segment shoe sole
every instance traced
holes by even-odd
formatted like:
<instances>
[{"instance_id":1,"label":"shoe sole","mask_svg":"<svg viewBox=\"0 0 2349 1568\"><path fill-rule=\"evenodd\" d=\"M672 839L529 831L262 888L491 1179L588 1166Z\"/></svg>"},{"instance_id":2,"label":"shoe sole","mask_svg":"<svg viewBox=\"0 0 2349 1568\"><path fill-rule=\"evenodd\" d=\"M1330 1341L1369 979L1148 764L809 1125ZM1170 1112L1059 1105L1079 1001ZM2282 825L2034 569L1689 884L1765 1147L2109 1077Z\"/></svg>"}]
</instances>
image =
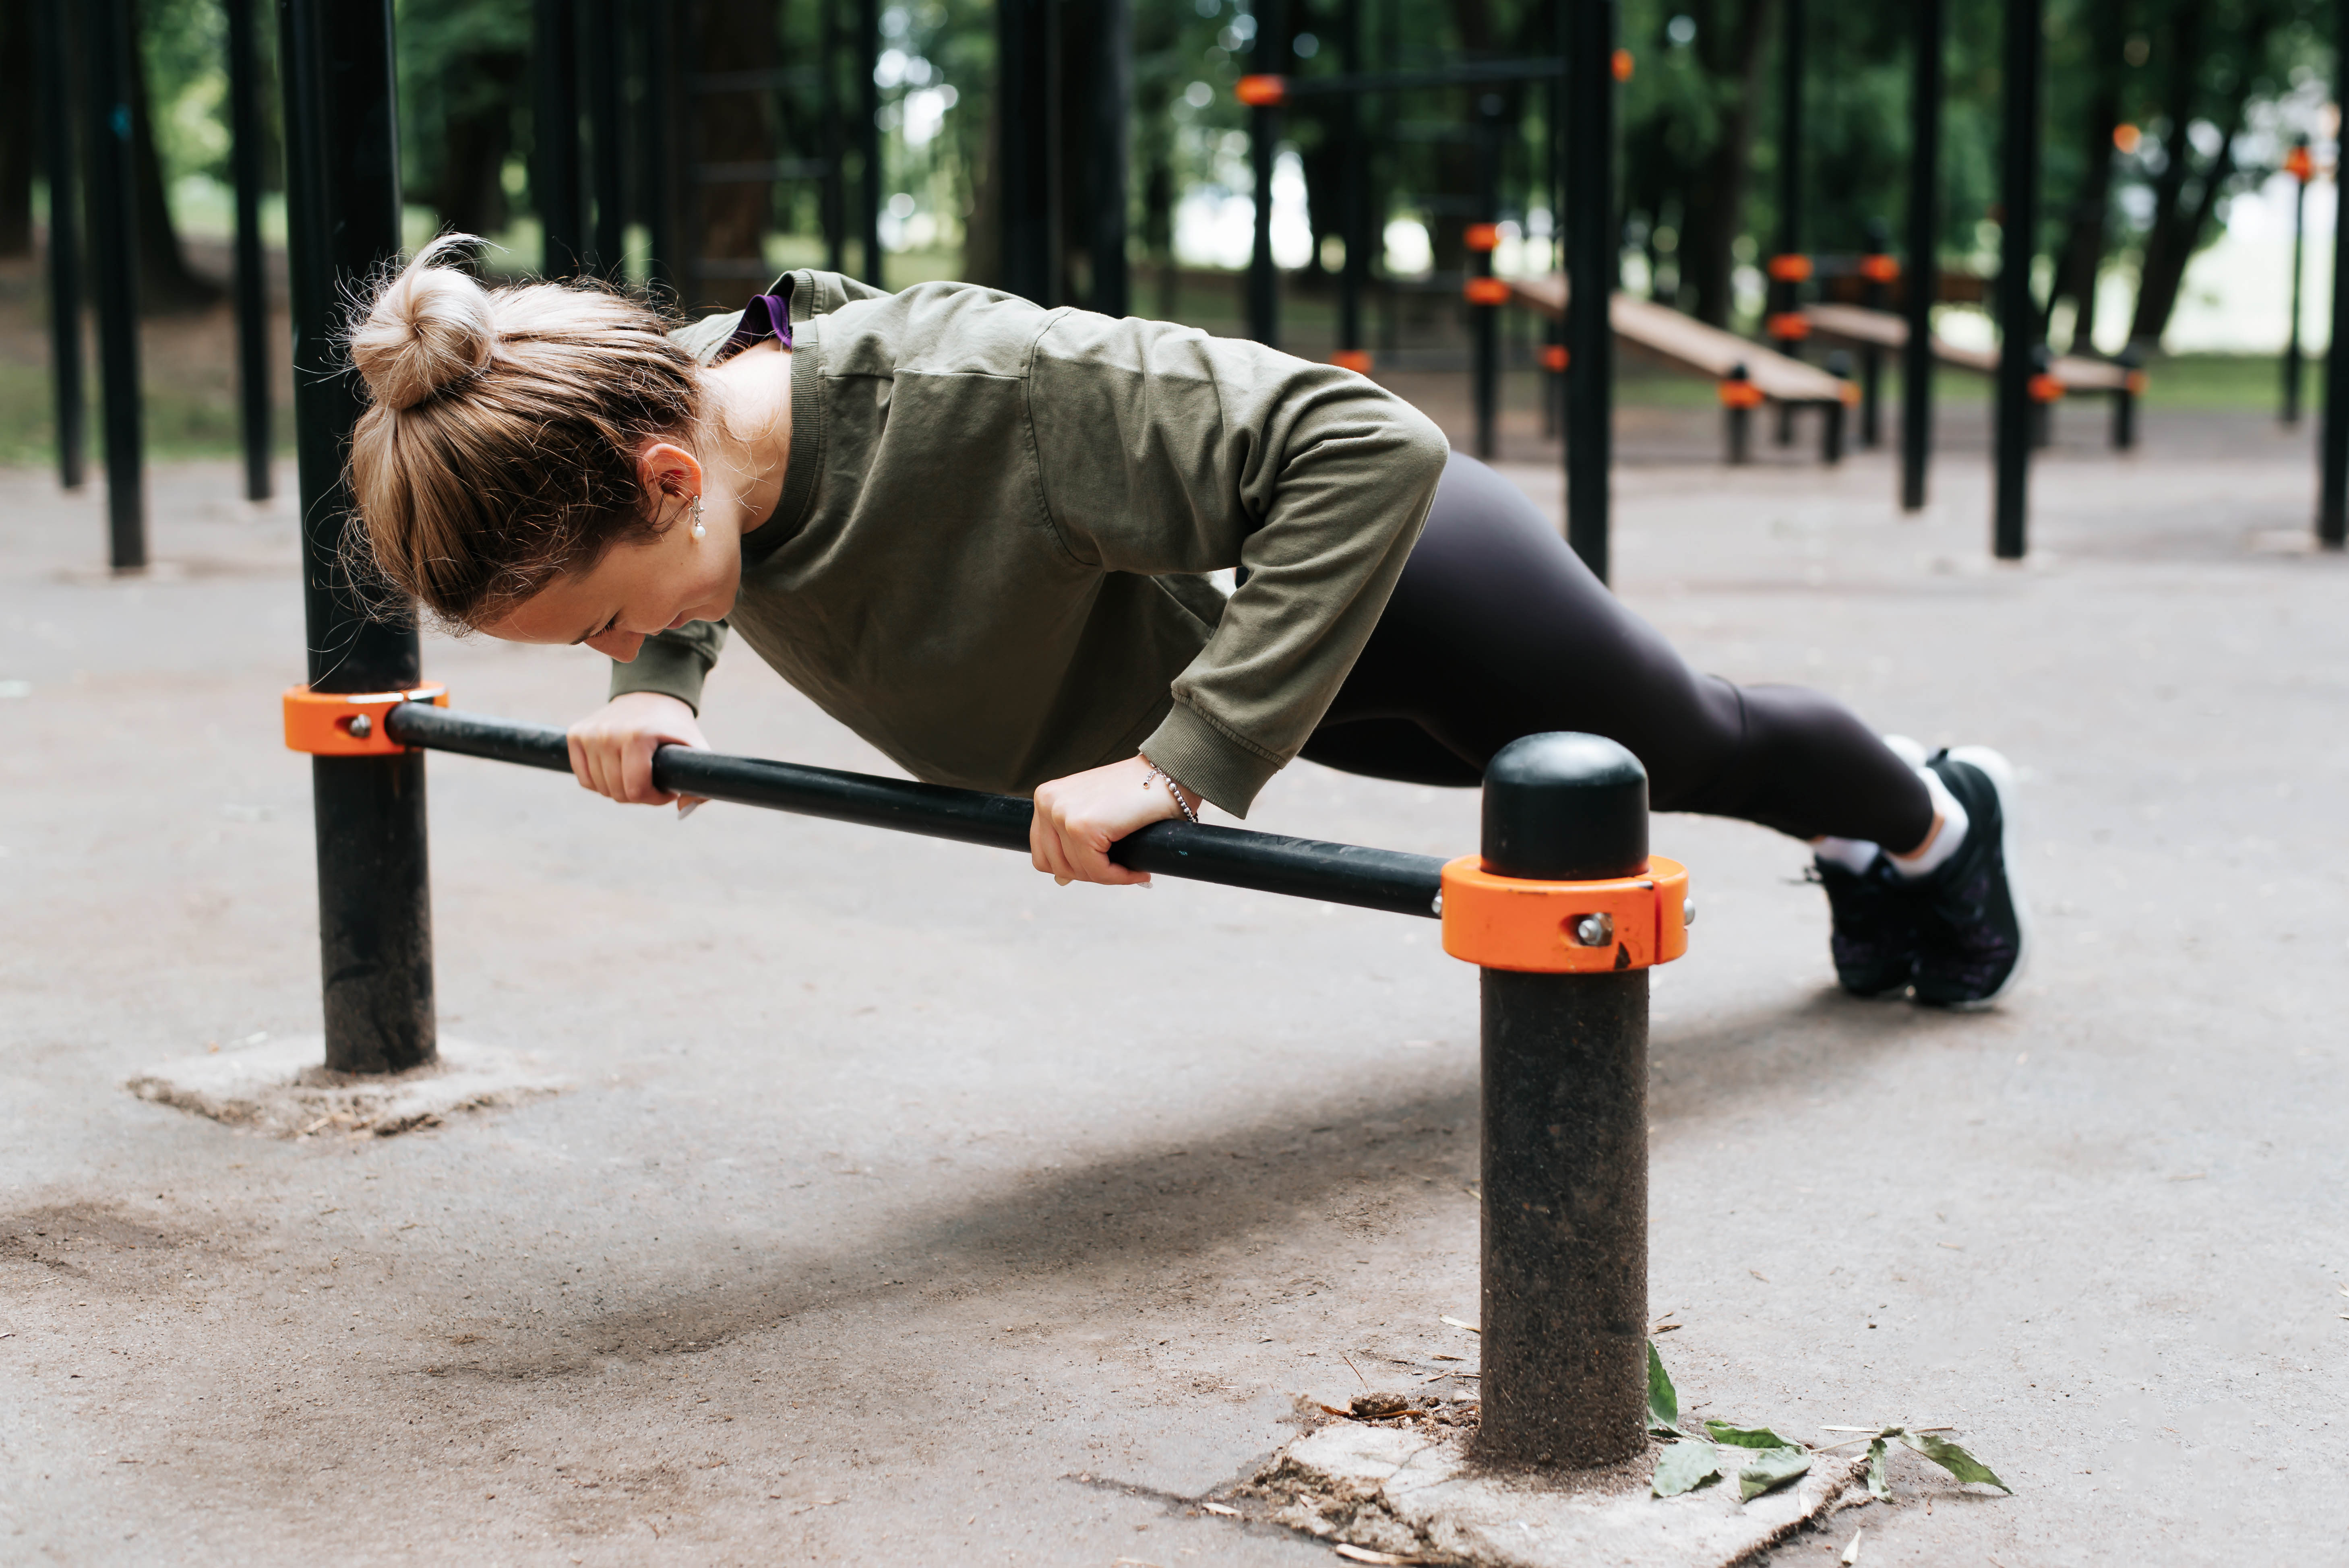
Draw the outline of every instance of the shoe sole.
<instances>
[{"instance_id":1,"label":"shoe sole","mask_svg":"<svg viewBox=\"0 0 2349 1568\"><path fill-rule=\"evenodd\" d=\"M1986 1009L2013 990L2025 974L2034 947L2033 923L2009 851L2012 836L2014 769L2003 754L1986 747L1951 748L1948 759L1975 768L1988 779L1998 800L2002 826L2001 860L2005 874L2009 899L2016 919L2017 960L1998 988L1980 999L1932 1005L1949 1011L1970 1011Z\"/></svg>"}]
</instances>

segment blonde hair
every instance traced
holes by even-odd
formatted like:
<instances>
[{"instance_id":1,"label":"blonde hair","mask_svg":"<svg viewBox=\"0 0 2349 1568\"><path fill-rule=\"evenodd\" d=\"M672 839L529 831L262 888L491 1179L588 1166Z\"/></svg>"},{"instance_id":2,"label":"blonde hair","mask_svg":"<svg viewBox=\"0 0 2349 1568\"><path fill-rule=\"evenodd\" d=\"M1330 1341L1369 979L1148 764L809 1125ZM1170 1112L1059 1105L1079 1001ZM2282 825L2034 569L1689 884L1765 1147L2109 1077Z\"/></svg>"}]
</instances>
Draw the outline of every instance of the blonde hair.
<instances>
[{"instance_id":1,"label":"blonde hair","mask_svg":"<svg viewBox=\"0 0 2349 1568\"><path fill-rule=\"evenodd\" d=\"M377 575L455 631L475 628L498 618L565 573L590 570L615 543L658 536L668 524L640 482L635 452L647 438L689 438L699 416L698 364L672 340L659 313L597 284L532 283L490 288L450 263L477 240L444 234L376 287L347 329L347 352L371 398L354 428L347 469L364 546Z\"/></svg>"}]
</instances>

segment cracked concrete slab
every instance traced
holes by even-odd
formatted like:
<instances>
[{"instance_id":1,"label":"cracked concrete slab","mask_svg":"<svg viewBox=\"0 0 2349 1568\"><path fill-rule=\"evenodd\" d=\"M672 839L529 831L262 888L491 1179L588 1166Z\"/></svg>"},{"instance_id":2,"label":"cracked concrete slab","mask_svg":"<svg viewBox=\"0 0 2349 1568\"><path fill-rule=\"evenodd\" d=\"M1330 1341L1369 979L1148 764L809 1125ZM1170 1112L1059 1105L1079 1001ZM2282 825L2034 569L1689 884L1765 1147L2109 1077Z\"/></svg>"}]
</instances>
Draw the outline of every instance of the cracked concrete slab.
<instances>
[{"instance_id":1,"label":"cracked concrete slab","mask_svg":"<svg viewBox=\"0 0 2349 1568\"><path fill-rule=\"evenodd\" d=\"M259 1045L181 1057L130 1075L123 1086L140 1099L277 1137L299 1138L335 1133L387 1137L439 1125L451 1116L518 1105L569 1088L569 1080L550 1069L538 1056L445 1039L434 1062L407 1072L386 1075L347 1075L325 1068L323 1035L306 1035L271 1040Z\"/></svg>"}]
</instances>

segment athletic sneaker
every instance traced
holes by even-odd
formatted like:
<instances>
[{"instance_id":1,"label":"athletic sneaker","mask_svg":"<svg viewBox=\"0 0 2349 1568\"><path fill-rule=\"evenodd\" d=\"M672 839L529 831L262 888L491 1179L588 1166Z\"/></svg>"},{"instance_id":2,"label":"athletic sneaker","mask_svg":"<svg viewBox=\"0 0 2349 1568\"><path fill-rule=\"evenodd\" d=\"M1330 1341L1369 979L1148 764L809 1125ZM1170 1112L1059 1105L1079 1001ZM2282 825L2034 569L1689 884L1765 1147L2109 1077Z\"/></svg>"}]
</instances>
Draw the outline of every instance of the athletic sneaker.
<instances>
[{"instance_id":1,"label":"athletic sneaker","mask_svg":"<svg viewBox=\"0 0 2349 1568\"><path fill-rule=\"evenodd\" d=\"M1912 886L1921 903L1922 926L1914 980L1915 998L1921 1005L1956 1008L1984 1006L2010 989L2023 972L2028 942L2027 913L2011 882L2004 851L2007 798L2013 787L2013 769L2002 755L1984 748L1963 748L1938 753L1926 763L1965 810L1970 822L1965 840L1948 861Z\"/></svg>"},{"instance_id":2,"label":"athletic sneaker","mask_svg":"<svg viewBox=\"0 0 2349 1568\"><path fill-rule=\"evenodd\" d=\"M1897 995L1910 986L1920 948L1922 902L1916 890L1897 878L1888 859L1880 851L1865 872L1855 872L1831 861L1815 861L1809 876L1826 891L1831 909L1831 952L1841 987L1853 995L1871 998Z\"/></svg>"}]
</instances>

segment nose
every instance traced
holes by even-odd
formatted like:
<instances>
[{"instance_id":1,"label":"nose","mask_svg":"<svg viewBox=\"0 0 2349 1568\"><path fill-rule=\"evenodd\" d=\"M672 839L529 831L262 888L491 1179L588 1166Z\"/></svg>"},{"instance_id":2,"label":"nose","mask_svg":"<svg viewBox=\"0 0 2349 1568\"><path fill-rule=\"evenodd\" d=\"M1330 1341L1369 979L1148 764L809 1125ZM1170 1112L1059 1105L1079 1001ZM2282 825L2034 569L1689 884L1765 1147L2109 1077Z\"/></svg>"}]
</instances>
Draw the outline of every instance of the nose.
<instances>
[{"instance_id":1,"label":"nose","mask_svg":"<svg viewBox=\"0 0 2349 1568\"><path fill-rule=\"evenodd\" d=\"M587 639L587 645L619 663L633 663L645 640L645 634L614 629Z\"/></svg>"}]
</instances>

